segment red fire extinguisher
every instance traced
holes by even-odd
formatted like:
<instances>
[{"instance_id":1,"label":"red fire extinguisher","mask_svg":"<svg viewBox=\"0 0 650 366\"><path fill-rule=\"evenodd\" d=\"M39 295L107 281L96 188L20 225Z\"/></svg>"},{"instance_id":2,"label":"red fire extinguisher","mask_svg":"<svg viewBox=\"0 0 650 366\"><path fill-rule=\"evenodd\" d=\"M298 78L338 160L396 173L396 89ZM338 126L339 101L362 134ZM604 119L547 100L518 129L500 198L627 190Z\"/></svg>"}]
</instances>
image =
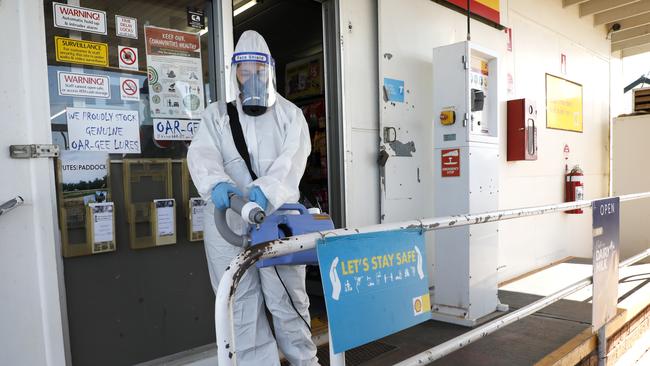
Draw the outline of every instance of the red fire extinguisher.
<instances>
[{"instance_id":1,"label":"red fire extinguisher","mask_svg":"<svg viewBox=\"0 0 650 366\"><path fill-rule=\"evenodd\" d=\"M584 175L582 169L576 165L571 171L566 174L565 191L565 202L579 201L584 199L584 182L583 184ZM584 213L582 209L575 209L571 210L565 211L565 213L572 214L580 214Z\"/></svg>"}]
</instances>

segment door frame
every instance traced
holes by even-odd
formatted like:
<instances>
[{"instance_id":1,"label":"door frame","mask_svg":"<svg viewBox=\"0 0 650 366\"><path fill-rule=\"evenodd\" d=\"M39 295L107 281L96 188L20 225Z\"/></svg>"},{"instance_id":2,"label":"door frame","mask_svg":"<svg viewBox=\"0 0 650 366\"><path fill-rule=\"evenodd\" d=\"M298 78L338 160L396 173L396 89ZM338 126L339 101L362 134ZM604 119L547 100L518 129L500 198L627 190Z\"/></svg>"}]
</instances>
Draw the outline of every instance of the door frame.
<instances>
[{"instance_id":1,"label":"door frame","mask_svg":"<svg viewBox=\"0 0 650 366\"><path fill-rule=\"evenodd\" d=\"M345 117L343 81L344 72L342 58L340 14L340 0L325 0L321 1L323 9L323 43L326 115L327 121L326 125L328 177L328 198L331 217L336 227L345 227L347 222L346 197L345 151L346 143Z\"/></svg>"}]
</instances>

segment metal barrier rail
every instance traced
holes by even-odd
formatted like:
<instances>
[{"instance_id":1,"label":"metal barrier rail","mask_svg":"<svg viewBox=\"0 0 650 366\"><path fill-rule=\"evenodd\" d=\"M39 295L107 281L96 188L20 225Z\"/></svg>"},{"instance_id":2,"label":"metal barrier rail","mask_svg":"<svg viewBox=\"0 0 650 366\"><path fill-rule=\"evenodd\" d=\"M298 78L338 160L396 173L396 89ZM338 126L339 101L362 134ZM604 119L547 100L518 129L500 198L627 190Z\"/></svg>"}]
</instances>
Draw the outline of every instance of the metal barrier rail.
<instances>
[{"instance_id":1,"label":"metal barrier rail","mask_svg":"<svg viewBox=\"0 0 650 366\"><path fill-rule=\"evenodd\" d=\"M519 309L490 322L476 328L459 336L396 364L396 366L423 365L433 362L482 338L504 327L540 310L592 284L593 280L592 275L569 286ZM650 248L619 264L619 269L628 266L650 256Z\"/></svg>"},{"instance_id":2,"label":"metal barrier rail","mask_svg":"<svg viewBox=\"0 0 650 366\"><path fill-rule=\"evenodd\" d=\"M591 207L593 202L598 200L582 200L573 202L516 209L496 211L479 214L469 214L383 224L354 229L338 229L301 235L284 239L275 240L251 247L238 255L226 269L220 281L216 297L215 310L218 356L218 362L219 366L236 365L236 349L234 336L233 307L234 296L238 284L247 269L254 265L259 259L276 257L295 252L315 248L318 240L328 236L347 235L388 231L402 229L417 228L428 231L534 216L560 212L568 210ZM565 293L575 287L583 286L574 291L587 286L591 283L591 279L585 279L551 296L557 297L556 301L573 292ZM619 197L621 202L650 198L650 192L625 195ZM519 316L511 317L516 311L482 327L484 327L505 318L517 320L529 314L522 315L524 308L517 310ZM331 365L339 364L343 358L341 353L334 355L330 345L330 356L335 356L339 361ZM640 254L630 259L637 258L641 260L650 254L642 256ZM477 339L471 339L468 343L461 345L460 349ZM448 342L457 342L458 337ZM497 325L496 330L505 324ZM535 303L544 303L542 299Z\"/></svg>"},{"instance_id":3,"label":"metal barrier rail","mask_svg":"<svg viewBox=\"0 0 650 366\"><path fill-rule=\"evenodd\" d=\"M16 208L24 203L24 199L21 196L17 196L12 199L11 199L0 205L0 216Z\"/></svg>"}]
</instances>

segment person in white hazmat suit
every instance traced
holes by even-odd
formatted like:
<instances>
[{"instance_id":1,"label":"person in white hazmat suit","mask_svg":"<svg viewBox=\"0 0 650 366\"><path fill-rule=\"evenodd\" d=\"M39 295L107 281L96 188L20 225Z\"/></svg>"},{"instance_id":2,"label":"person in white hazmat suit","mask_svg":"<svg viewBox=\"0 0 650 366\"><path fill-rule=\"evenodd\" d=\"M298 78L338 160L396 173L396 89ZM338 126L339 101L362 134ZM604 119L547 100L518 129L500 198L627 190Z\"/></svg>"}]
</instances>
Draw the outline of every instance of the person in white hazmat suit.
<instances>
[{"instance_id":1,"label":"person in white hazmat suit","mask_svg":"<svg viewBox=\"0 0 650 366\"><path fill-rule=\"evenodd\" d=\"M255 31L246 31L241 35L232 58L231 79L232 103L236 104L237 113L250 157L252 171L260 178L253 180L245 163L236 148L230 126L226 103L219 101L206 108L198 131L189 148L187 156L191 176L200 194L208 203L205 209L204 239L212 287L216 293L220 279L231 260L243 250L228 243L220 236L215 225L213 212L215 205L219 210L229 207L229 194L233 192L259 204L269 214L287 202L297 202L299 198L299 185L311 147L308 127L301 110L275 92L274 62L264 38ZM288 265L258 269L252 266L243 276L237 288L234 305L235 349L238 365L279 365L278 346L292 365L318 365L315 345L311 339L308 297L306 293L304 265ZM231 230L242 235L246 229L244 221L231 211L227 211L227 220ZM272 316L276 339L273 337L264 308L265 303Z\"/></svg>"}]
</instances>

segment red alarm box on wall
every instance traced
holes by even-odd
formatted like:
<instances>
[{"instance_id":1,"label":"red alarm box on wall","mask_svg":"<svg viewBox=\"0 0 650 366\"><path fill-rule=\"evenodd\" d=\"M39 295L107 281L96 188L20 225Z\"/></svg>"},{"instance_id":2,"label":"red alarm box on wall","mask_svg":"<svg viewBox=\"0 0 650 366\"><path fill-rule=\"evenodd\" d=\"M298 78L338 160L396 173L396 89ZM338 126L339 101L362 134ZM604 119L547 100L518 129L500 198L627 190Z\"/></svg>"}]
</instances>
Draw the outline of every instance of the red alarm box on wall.
<instances>
[{"instance_id":1,"label":"red alarm box on wall","mask_svg":"<svg viewBox=\"0 0 650 366\"><path fill-rule=\"evenodd\" d=\"M519 99L515 100L511 100L507 102L507 161L530 160L537 160L537 112L535 100L527 99Z\"/></svg>"}]
</instances>

